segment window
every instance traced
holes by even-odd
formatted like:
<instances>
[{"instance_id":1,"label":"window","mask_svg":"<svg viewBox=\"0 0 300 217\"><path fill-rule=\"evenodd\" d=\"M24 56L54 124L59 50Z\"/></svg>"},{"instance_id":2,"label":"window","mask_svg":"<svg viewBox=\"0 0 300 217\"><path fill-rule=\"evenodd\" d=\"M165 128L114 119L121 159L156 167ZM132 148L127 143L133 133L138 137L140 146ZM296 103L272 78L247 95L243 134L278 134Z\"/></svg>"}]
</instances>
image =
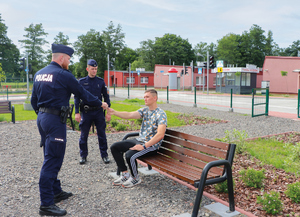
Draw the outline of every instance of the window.
<instances>
[{"instance_id":1,"label":"window","mask_svg":"<svg viewBox=\"0 0 300 217\"><path fill-rule=\"evenodd\" d=\"M147 84L148 82L148 77L141 77L141 84Z\"/></svg>"},{"instance_id":2,"label":"window","mask_svg":"<svg viewBox=\"0 0 300 217\"><path fill-rule=\"evenodd\" d=\"M126 79L126 83L129 84L134 84L135 82L135 77L129 77L131 78L127 77Z\"/></svg>"},{"instance_id":3,"label":"window","mask_svg":"<svg viewBox=\"0 0 300 217\"><path fill-rule=\"evenodd\" d=\"M249 73L242 73L241 76L241 86L250 86L251 80L250 81L251 74Z\"/></svg>"},{"instance_id":4,"label":"window","mask_svg":"<svg viewBox=\"0 0 300 217\"><path fill-rule=\"evenodd\" d=\"M227 79L226 80L227 84L225 85L230 86L234 86L235 78L235 74L230 72L228 73L227 74Z\"/></svg>"},{"instance_id":5,"label":"window","mask_svg":"<svg viewBox=\"0 0 300 217\"><path fill-rule=\"evenodd\" d=\"M204 86L203 85L203 76L199 77L196 77L196 85ZM206 80L206 76L204 80L204 85L207 83L205 82Z\"/></svg>"}]
</instances>

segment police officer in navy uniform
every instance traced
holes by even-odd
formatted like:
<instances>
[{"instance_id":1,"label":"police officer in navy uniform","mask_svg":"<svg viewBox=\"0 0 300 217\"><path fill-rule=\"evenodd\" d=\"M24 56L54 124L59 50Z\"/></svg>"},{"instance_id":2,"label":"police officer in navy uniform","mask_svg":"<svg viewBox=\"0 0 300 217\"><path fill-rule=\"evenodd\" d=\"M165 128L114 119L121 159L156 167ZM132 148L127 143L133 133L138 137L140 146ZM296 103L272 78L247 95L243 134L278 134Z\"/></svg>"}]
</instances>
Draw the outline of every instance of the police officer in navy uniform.
<instances>
[{"instance_id":1,"label":"police officer in navy uniform","mask_svg":"<svg viewBox=\"0 0 300 217\"><path fill-rule=\"evenodd\" d=\"M34 82L32 91L31 104L38 115L37 120L38 129L41 136L41 144L43 145L44 159L40 174L39 185L41 204L39 211L40 215L62 216L67 214L66 210L62 209L54 204L73 196L72 192L66 192L61 189L60 181L57 177L63 162L66 146L66 121L69 111L69 100L72 93L90 105L107 108L107 105L104 101L103 103L96 97L84 89L68 69L69 62L74 50L68 46L57 44L52 44L52 62L47 66L36 73L34 77Z\"/></svg>"},{"instance_id":2,"label":"police officer in navy uniform","mask_svg":"<svg viewBox=\"0 0 300 217\"><path fill-rule=\"evenodd\" d=\"M106 125L105 118L105 114L102 108L93 106L80 101L79 97L75 97L75 120L80 122L81 135L79 141L80 154L81 158L79 164L85 164L87 159L88 152L88 148L87 144L89 132L92 124L94 122L97 129L97 133L100 152L102 158L105 164L107 164L110 162L107 151L107 141L105 131ZM98 67L97 61L90 59L87 63L87 68L88 76L80 79L79 82L82 86L92 94L100 99L104 98L104 100L110 108L110 101L106 85L103 79L96 76ZM106 114L106 118L110 121L110 115Z\"/></svg>"}]
</instances>

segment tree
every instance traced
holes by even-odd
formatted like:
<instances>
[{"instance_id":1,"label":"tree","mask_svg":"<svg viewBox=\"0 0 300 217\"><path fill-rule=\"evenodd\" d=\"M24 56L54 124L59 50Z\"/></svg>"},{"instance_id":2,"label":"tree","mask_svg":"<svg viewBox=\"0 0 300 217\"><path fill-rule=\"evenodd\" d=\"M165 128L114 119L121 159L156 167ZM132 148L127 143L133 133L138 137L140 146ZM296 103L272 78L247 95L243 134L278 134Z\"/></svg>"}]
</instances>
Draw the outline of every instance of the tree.
<instances>
[{"instance_id":1,"label":"tree","mask_svg":"<svg viewBox=\"0 0 300 217\"><path fill-rule=\"evenodd\" d=\"M154 70L155 64L155 56L156 56L154 48L154 41L149 39L146 41L139 42L141 47L136 50L139 58L143 59L143 60L146 65L145 70L148 71L148 70L150 71Z\"/></svg>"},{"instance_id":2,"label":"tree","mask_svg":"<svg viewBox=\"0 0 300 217\"><path fill-rule=\"evenodd\" d=\"M217 52L218 58L222 60L228 64L237 64L241 63L239 61L241 57L241 54L239 48L239 42L240 36L232 33L229 33L218 41Z\"/></svg>"},{"instance_id":3,"label":"tree","mask_svg":"<svg viewBox=\"0 0 300 217\"><path fill-rule=\"evenodd\" d=\"M107 69L107 62L105 50L105 45L103 39L100 35L101 34L93 29L89 30L86 35L82 35L78 37L78 40L74 43L75 53L80 56L79 63L80 64L76 65L75 72L76 77L83 77L87 76L86 68L88 59L93 59L97 61L98 65L98 75L102 78L104 74L104 70Z\"/></svg>"},{"instance_id":4,"label":"tree","mask_svg":"<svg viewBox=\"0 0 300 217\"><path fill-rule=\"evenodd\" d=\"M106 54L110 54L109 55L110 60L115 60L118 54L120 54L123 49L125 46L124 40L125 36L125 34L121 32L123 31L119 23L115 29L115 27L112 21L109 22L108 26L101 36L102 36L102 39L104 42L106 50Z\"/></svg>"},{"instance_id":5,"label":"tree","mask_svg":"<svg viewBox=\"0 0 300 217\"><path fill-rule=\"evenodd\" d=\"M8 27L4 24L4 20L2 20L1 15L0 13L0 64L2 64L2 68L8 77L20 76L19 67L18 60L19 62L19 51L17 48L8 37L7 35L7 31Z\"/></svg>"},{"instance_id":6,"label":"tree","mask_svg":"<svg viewBox=\"0 0 300 217\"><path fill-rule=\"evenodd\" d=\"M124 47L116 57L114 64L116 70L127 70L129 63L133 63L137 58L138 56L137 52L130 48L126 47Z\"/></svg>"},{"instance_id":7,"label":"tree","mask_svg":"<svg viewBox=\"0 0 300 217\"><path fill-rule=\"evenodd\" d=\"M2 69L2 65L0 62L0 85L1 87L1 82L5 80L6 76L4 71Z\"/></svg>"},{"instance_id":8,"label":"tree","mask_svg":"<svg viewBox=\"0 0 300 217\"><path fill-rule=\"evenodd\" d=\"M296 40L298 41L294 41L289 47L285 49L285 52L287 56L298 56L298 54L300 51L300 40Z\"/></svg>"},{"instance_id":9,"label":"tree","mask_svg":"<svg viewBox=\"0 0 300 217\"><path fill-rule=\"evenodd\" d=\"M217 55L217 48L216 44L212 43L209 44L209 45L205 42L199 42L194 48L194 53L196 60L193 62L199 61L203 62L204 61L207 59L207 53L208 51L210 56L214 56L216 60L218 58ZM197 57L199 56L203 58L201 58Z\"/></svg>"},{"instance_id":10,"label":"tree","mask_svg":"<svg viewBox=\"0 0 300 217\"><path fill-rule=\"evenodd\" d=\"M166 34L162 37L161 38L157 37L156 38L153 48L156 55L155 58L155 64L160 64L169 65L170 61L170 60L175 62L176 64L180 65L184 63L189 66L190 62L195 58L194 54L192 50L192 46L188 41L187 39L182 39L181 37L174 34L168 34L170 33Z\"/></svg>"},{"instance_id":11,"label":"tree","mask_svg":"<svg viewBox=\"0 0 300 217\"><path fill-rule=\"evenodd\" d=\"M25 53L28 54L28 63L32 65L32 69L34 75L37 71L45 66L45 63L43 62L45 57L44 56L45 52L42 47L46 44L49 43L43 38L49 34L45 33L41 23L40 24L33 25L35 24L30 24L29 27L25 28L26 34L22 35L27 39L21 40L18 41L22 43L22 47L25 48Z\"/></svg>"}]
</instances>

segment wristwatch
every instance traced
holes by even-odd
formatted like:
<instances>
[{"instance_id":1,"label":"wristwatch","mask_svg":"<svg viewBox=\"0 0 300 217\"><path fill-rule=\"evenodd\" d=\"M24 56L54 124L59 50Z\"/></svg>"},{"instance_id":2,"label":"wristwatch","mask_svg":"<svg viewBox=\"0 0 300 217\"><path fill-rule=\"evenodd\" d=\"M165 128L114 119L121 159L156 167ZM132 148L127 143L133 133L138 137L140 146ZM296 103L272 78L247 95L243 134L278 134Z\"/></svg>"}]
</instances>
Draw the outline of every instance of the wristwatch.
<instances>
[{"instance_id":1,"label":"wristwatch","mask_svg":"<svg viewBox=\"0 0 300 217\"><path fill-rule=\"evenodd\" d=\"M141 145L144 147L145 150L146 148L145 144Z\"/></svg>"}]
</instances>

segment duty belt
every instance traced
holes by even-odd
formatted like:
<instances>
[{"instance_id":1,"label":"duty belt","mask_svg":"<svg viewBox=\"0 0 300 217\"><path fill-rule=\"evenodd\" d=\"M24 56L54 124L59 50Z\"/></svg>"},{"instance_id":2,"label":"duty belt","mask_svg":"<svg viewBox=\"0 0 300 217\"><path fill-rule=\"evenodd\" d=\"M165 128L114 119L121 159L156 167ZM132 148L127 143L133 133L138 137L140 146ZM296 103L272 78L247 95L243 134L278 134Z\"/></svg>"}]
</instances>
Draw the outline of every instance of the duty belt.
<instances>
[{"instance_id":1,"label":"duty belt","mask_svg":"<svg viewBox=\"0 0 300 217\"><path fill-rule=\"evenodd\" d=\"M58 115L58 117L61 113L61 111L56 109L47 108L43 107L40 107L39 110L41 112L50 113L51 114Z\"/></svg>"},{"instance_id":2,"label":"duty belt","mask_svg":"<svg viewBox=\"0 0 300 217\"><path fill-rule=\"evenodd\" d=\"M101 107L91 107L87 105L84 105L83 108L85 111L93 111L101 109Z\"/></svg>"}]
</instances>

